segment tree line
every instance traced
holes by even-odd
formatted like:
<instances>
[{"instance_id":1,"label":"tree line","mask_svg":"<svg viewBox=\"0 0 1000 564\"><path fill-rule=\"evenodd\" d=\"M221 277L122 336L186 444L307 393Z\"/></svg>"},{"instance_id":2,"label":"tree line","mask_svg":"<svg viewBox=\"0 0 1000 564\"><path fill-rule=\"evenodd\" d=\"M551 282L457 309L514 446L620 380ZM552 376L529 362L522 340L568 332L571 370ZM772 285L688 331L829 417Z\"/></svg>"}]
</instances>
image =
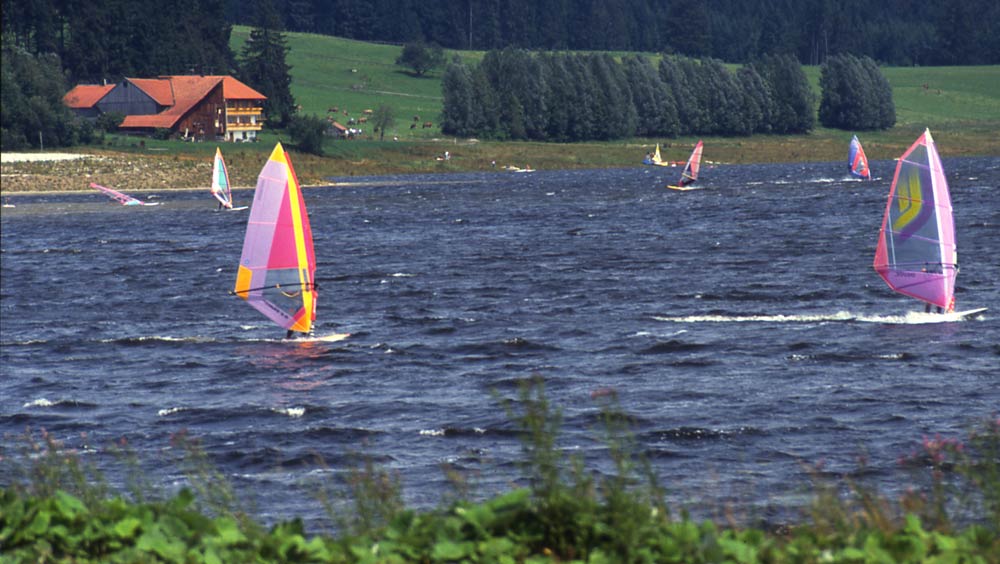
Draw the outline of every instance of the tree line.
<instances>
[{"instance_id":1,"label":"tree line","mask_svg":"<svg viewBox=\"0 0 1000 564\"><path fill-rule=\"evenodd\" d=\"M818 65L834 54L851 53L891 65L959 65L1000 63L1000 33L996 32L995 22L1000 21L1000 3L995 0L964 0L960 2L928 2L921 0L720 0L605 0L590 2L564 0L277 0L286 29L372 41L436 43L450 49L494 50L509 47L550 50L612 50L672 53L739 63L755 60L766 54L785 53L794 55L801 63ZM243 0L226 0L227 20L233 23L250 24Z\"/></svg>"},{"instance_id":2,"label":"tree line","mask_svg":"<svg viewBox=\"0 0 1000 564\"><path fill-rule=\"evenodd\" d=\"M229 46L231 26L225 19L225 0L178 0L166 3L149 0L99 0L91 2L68 0L2 0L4 41L12 42L32 53L57 55L71 83L115 81L123 77L146 77L170 74L231 74L237 63Z\"/></svg>"},{"instance_id":3,"label":"tree line","mask_svg":"<svg viewBox=\"0 0 1000 564\"><path fill-rule=\"evenodd\" d=\"M791 55L768 55L733 72L716 59L699 60L680 56L664 56L656 67L646 56L631 54L618 61L608 54L531 53L517 48L488 52L477 66L470 67L457 57L447 65L442 80L442 131L449 134L497 139L560 141L608 140L632 137L675 137L679 135L750 135L754 133L806 133L815 126L815 96L799 63Z\"/></svg>"}]
</instances>

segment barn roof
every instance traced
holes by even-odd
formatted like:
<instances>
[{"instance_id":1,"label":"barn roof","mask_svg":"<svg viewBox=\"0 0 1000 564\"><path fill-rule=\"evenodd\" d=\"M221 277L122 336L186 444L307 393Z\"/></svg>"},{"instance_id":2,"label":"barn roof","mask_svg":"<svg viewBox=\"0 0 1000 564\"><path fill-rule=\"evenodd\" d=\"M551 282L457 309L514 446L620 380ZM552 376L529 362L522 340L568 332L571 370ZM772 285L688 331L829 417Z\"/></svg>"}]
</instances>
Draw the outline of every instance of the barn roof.
<instances>
[{"instance_id":1,"label":"barn roof","mask_svg":"<svg viewBox=\"0 0 1000 564\"><path fill-rule=\"evenodd\" d=\"M170 80L162 77L149 79L143 78L125 78L130 82L148 95L158 104L162 106L171 106L175 104L175 95Z\"/></svg>"},{"instance_id":2,"label":"barn roof","mask_svg":"<svg viewBox=\"0 0 1000 564\"><path fill-rule=\"evenodd\" d=\"M102 98L115 87L115 83L108 85L78 85L65 94L63 98L64 104L70 108L75 109L85 109L92 108Z\"/></svg>"},{"instance_id":3,"label":"barn roof","mask_svg":"<svg viewBox=\"0 0 1000 564\"><path fill-rule=\"evenodd\" d=\"M169 87L175 102L169 107L160 113L151 115L128 115L122 123L120 127L129 128L173 128L184 116L207 96L215 88L222 82L222 77L190 76L172 76L146 80L166 83ZM153 95L144 89L148 94Z\"/></svg>"}]
</instances>

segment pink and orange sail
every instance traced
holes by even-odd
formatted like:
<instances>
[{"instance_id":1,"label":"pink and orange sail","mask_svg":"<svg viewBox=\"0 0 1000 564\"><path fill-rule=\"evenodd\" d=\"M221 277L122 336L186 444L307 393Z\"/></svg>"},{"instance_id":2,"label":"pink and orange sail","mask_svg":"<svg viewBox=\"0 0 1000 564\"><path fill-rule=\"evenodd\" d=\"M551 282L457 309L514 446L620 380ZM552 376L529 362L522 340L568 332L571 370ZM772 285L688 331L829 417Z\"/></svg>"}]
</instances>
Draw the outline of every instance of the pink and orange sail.
<instances>
[{"instance_id":1,"label":"pink and orange sail","mask_svg":"<svg viewBox=\"0 0 1000 564\"><path fill-rule=\"evenodd\" d=\"M881 227L873 267L893 290L949 311L954 311L955 282L958 270L955 232L949 190L939 155L929 130L925 131L898 160Z\"/></svg>"},{"instance_id":2,"label":"pink and orange sail","mask_svg":"<svg viewBox=\"0 0 1000 564\"><path fill-rule=\"evenodd\" d=\"M854 135L850 144L848 157L849 165L849 169L852 175L859 178L871 180L871 175L868 160L861 144L856 135Z\"/></svg>"},{"instance_id":3,"label":"pink and orange sail","mask_svg":"<svg viewBox=\"0 0 1000 564\"><path fill-rule=\"evenodd\" d=\"M259 175L249 217L235 285L234 293L282 328L309 334L316 318L317 288L315 282L316 262L313 245L313 239L305 202L289 156L279 142L274 149Z\"/></svg>"}]
</instances>

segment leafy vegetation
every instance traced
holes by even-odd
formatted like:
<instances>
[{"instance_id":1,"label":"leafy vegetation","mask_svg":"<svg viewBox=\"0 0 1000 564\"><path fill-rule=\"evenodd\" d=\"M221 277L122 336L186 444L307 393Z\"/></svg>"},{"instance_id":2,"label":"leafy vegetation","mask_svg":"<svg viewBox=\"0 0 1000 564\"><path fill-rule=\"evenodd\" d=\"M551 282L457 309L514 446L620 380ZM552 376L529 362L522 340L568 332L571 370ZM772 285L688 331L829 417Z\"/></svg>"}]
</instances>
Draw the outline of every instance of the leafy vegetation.
<instances>
[{"instance_id":1,"label":"leafy vegetation","mask_svg":"<svg viewBox=\"0 0 1000 564\"><path fill-rule=\"evenodd\" d=\"M5 151L29 147L62 147L91 141L93 137L93 126L75 119L62 101L62 96L66 89L57 58L53 55L33 55L22 48L5 41L2 48L2 83L0 87L0 104L3 110L0 119L0 145Z\"/></svg>"},{"instance_id":2,"label":"leafy vegetation","mask_svg":"<svg viewBox=\"0 0 1000 564\"><path fill-rule=\"evenodd\" d=\"M326 121L314 115L297 115L292 117L287 129L289 135L296 146L300 151L311 154L321 156L323 155L323 144L327 125Z\"/></svg>"},{"instance_id":3,"label":"leafy vegetation","mask_svg":"<svg viewBox=\"0 0 1000 564\"><path fill-rule=\"evenodd\" d=\"M412 70L415 76L423 76L426 72L443 64L444 60L444 53L440 46L435 45L427 46L420 42L412 42L405 45L395 63L398 65L403 66Z\"/></svg>"},{"instance_id":4,"label":"leafy vegetation","mask_svg":"<svg viewBox=\"0 0 1000 564\"><path fill-rule=\"evenodd\" d=\"M574 141L621 139L637 136L718 135L749 135L762 132L805 133L814 128L814 94L800 65L790 56L769 56L734 73L716 59L697 60L684 57L662 57L657 73L642 55L628 55L620 63L608 54L544 54L535 56L524 50L488 51L478 66L469 69L461 59L453 59L443 76L443 133L505 140Z\"/></svg>"},{"instance_id":5,"label":"leafy vegetation","mask_svg":"<svg viewBox=\"0 0 1000 564\"><path fill-rule=\"evenodd\" d=\"M613 390L595 392L612 472L592 473L579 457L569 456L559 448L560 413L547 402L541 381L525 382L517 399L503 402L522 436L524 485L484 502L470 502L462 494L437 509L418 513L403 507L399 482L368 460L352 472L342 493L353 500L340 506L324 496L339 528L337 536L310 536L297 518L264 529L249 515L197 442L181 432L172 443L185 454L180 462L190 485L168 496L149 495L149 485L134 484L130 496L111 492L100 475L47 435L26 435L23 456L2 460L8 483L0 493L0 544L10 561L137 562L510 562L737 562L892 562L897 563L1000 562L1000 420L995 417L971 431L965 443L953 438L930 437L899 462L913 469L918 486L896 504L857 482L817 481L814 501L799 522L772 529L694 521L683 514L673 515L663 501L663 492L628 432L626 415L619 410Z\"/></svg>"},{"instance_id":6,"label":"leafy vegetation","mask_svg":"<svg viewBox=\"0 0 1000 564\"><path fill-rule=\"evenodd\" d=\"M860 58L849 55L839 55L830 58L822 65L820 82L822 91L822 98L819 109L819 119L824 126L850 130L887 129L895 125L896 118L891 86L872 59L866 57Z\"/></svg>"}]
</instances>

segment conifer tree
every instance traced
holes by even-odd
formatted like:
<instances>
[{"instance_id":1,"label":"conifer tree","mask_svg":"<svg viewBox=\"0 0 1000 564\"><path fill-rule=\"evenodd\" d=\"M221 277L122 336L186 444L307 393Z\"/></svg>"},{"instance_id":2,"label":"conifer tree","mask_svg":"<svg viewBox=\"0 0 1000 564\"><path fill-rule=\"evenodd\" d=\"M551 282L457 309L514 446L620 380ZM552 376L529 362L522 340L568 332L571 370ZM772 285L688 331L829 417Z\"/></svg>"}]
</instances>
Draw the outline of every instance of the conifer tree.
<instances>
[{"instance_id":1,"label":"conifer tree","mask_svg":"<svg viewBox=\"0 0 1000 564\"><path fill-rule=\"evenodd\" d=\"M545 139L555 141L567 141L569 137L569 131L571 116L576 106L576 89L572 83L572 79L566 67L564 55L544 54L540 59L547 85L545 107L548 108L547 119L545 126Z\"/></svg>"},{"instance_id":2,"label":"conifer tree","mask_svg":"<svg viewBox=\"0 0 1000 564\"><path fill-rule=\"evenodd\" d=\"M882 129L892 127L895 122L895 112L891 88L874 61L867 57L859 58L849 54L831 56L821 67L820 87L822 92L819 113L820 122L827 127L853 130Z\"/></svg>"},{"instance_id":3,"label":"conifer tree","mask_svg":"<svg viewBox=\"0 0 1000 564\"><path fill-rule=\"evenodd\" d=\"M281 21L272 0L259 0L257 4L257 25L253 28L241 54L240 76L241 80L268 97L264 106L266 119L269 126L279 128L288 124L295 110L295 102L290 90L291 78L290 72L291 68L285 61L289 50L284 34L280 31Z\"/></svg>"},{"instance_id":4,"label":"conifer tree","mask_svg":"<svg viewBox=\"0 0 1000 564\"><path fill-rule=\"evenodd\" d=\"M442 92L443 100L442 107L441 128L443 133L462 136L469 136L475 134L473 127L473 87L471 75L468 67L457 57L447 65L442 78Z\"/></svg>"},{"instance_id":5,"label":"conifer tree","mask_svg":"<svg viewBox=\"0 0 1000 564\"><path fill-rule=\"evenodd\" d=\"M789 54L782 55L767 55L755 66L761 76L768 84L774 96L774 111L771 123L773 133L805 133L812 130L815 124L814 95L803 70L797 60Z\"/></svg>"}]
</instances>

